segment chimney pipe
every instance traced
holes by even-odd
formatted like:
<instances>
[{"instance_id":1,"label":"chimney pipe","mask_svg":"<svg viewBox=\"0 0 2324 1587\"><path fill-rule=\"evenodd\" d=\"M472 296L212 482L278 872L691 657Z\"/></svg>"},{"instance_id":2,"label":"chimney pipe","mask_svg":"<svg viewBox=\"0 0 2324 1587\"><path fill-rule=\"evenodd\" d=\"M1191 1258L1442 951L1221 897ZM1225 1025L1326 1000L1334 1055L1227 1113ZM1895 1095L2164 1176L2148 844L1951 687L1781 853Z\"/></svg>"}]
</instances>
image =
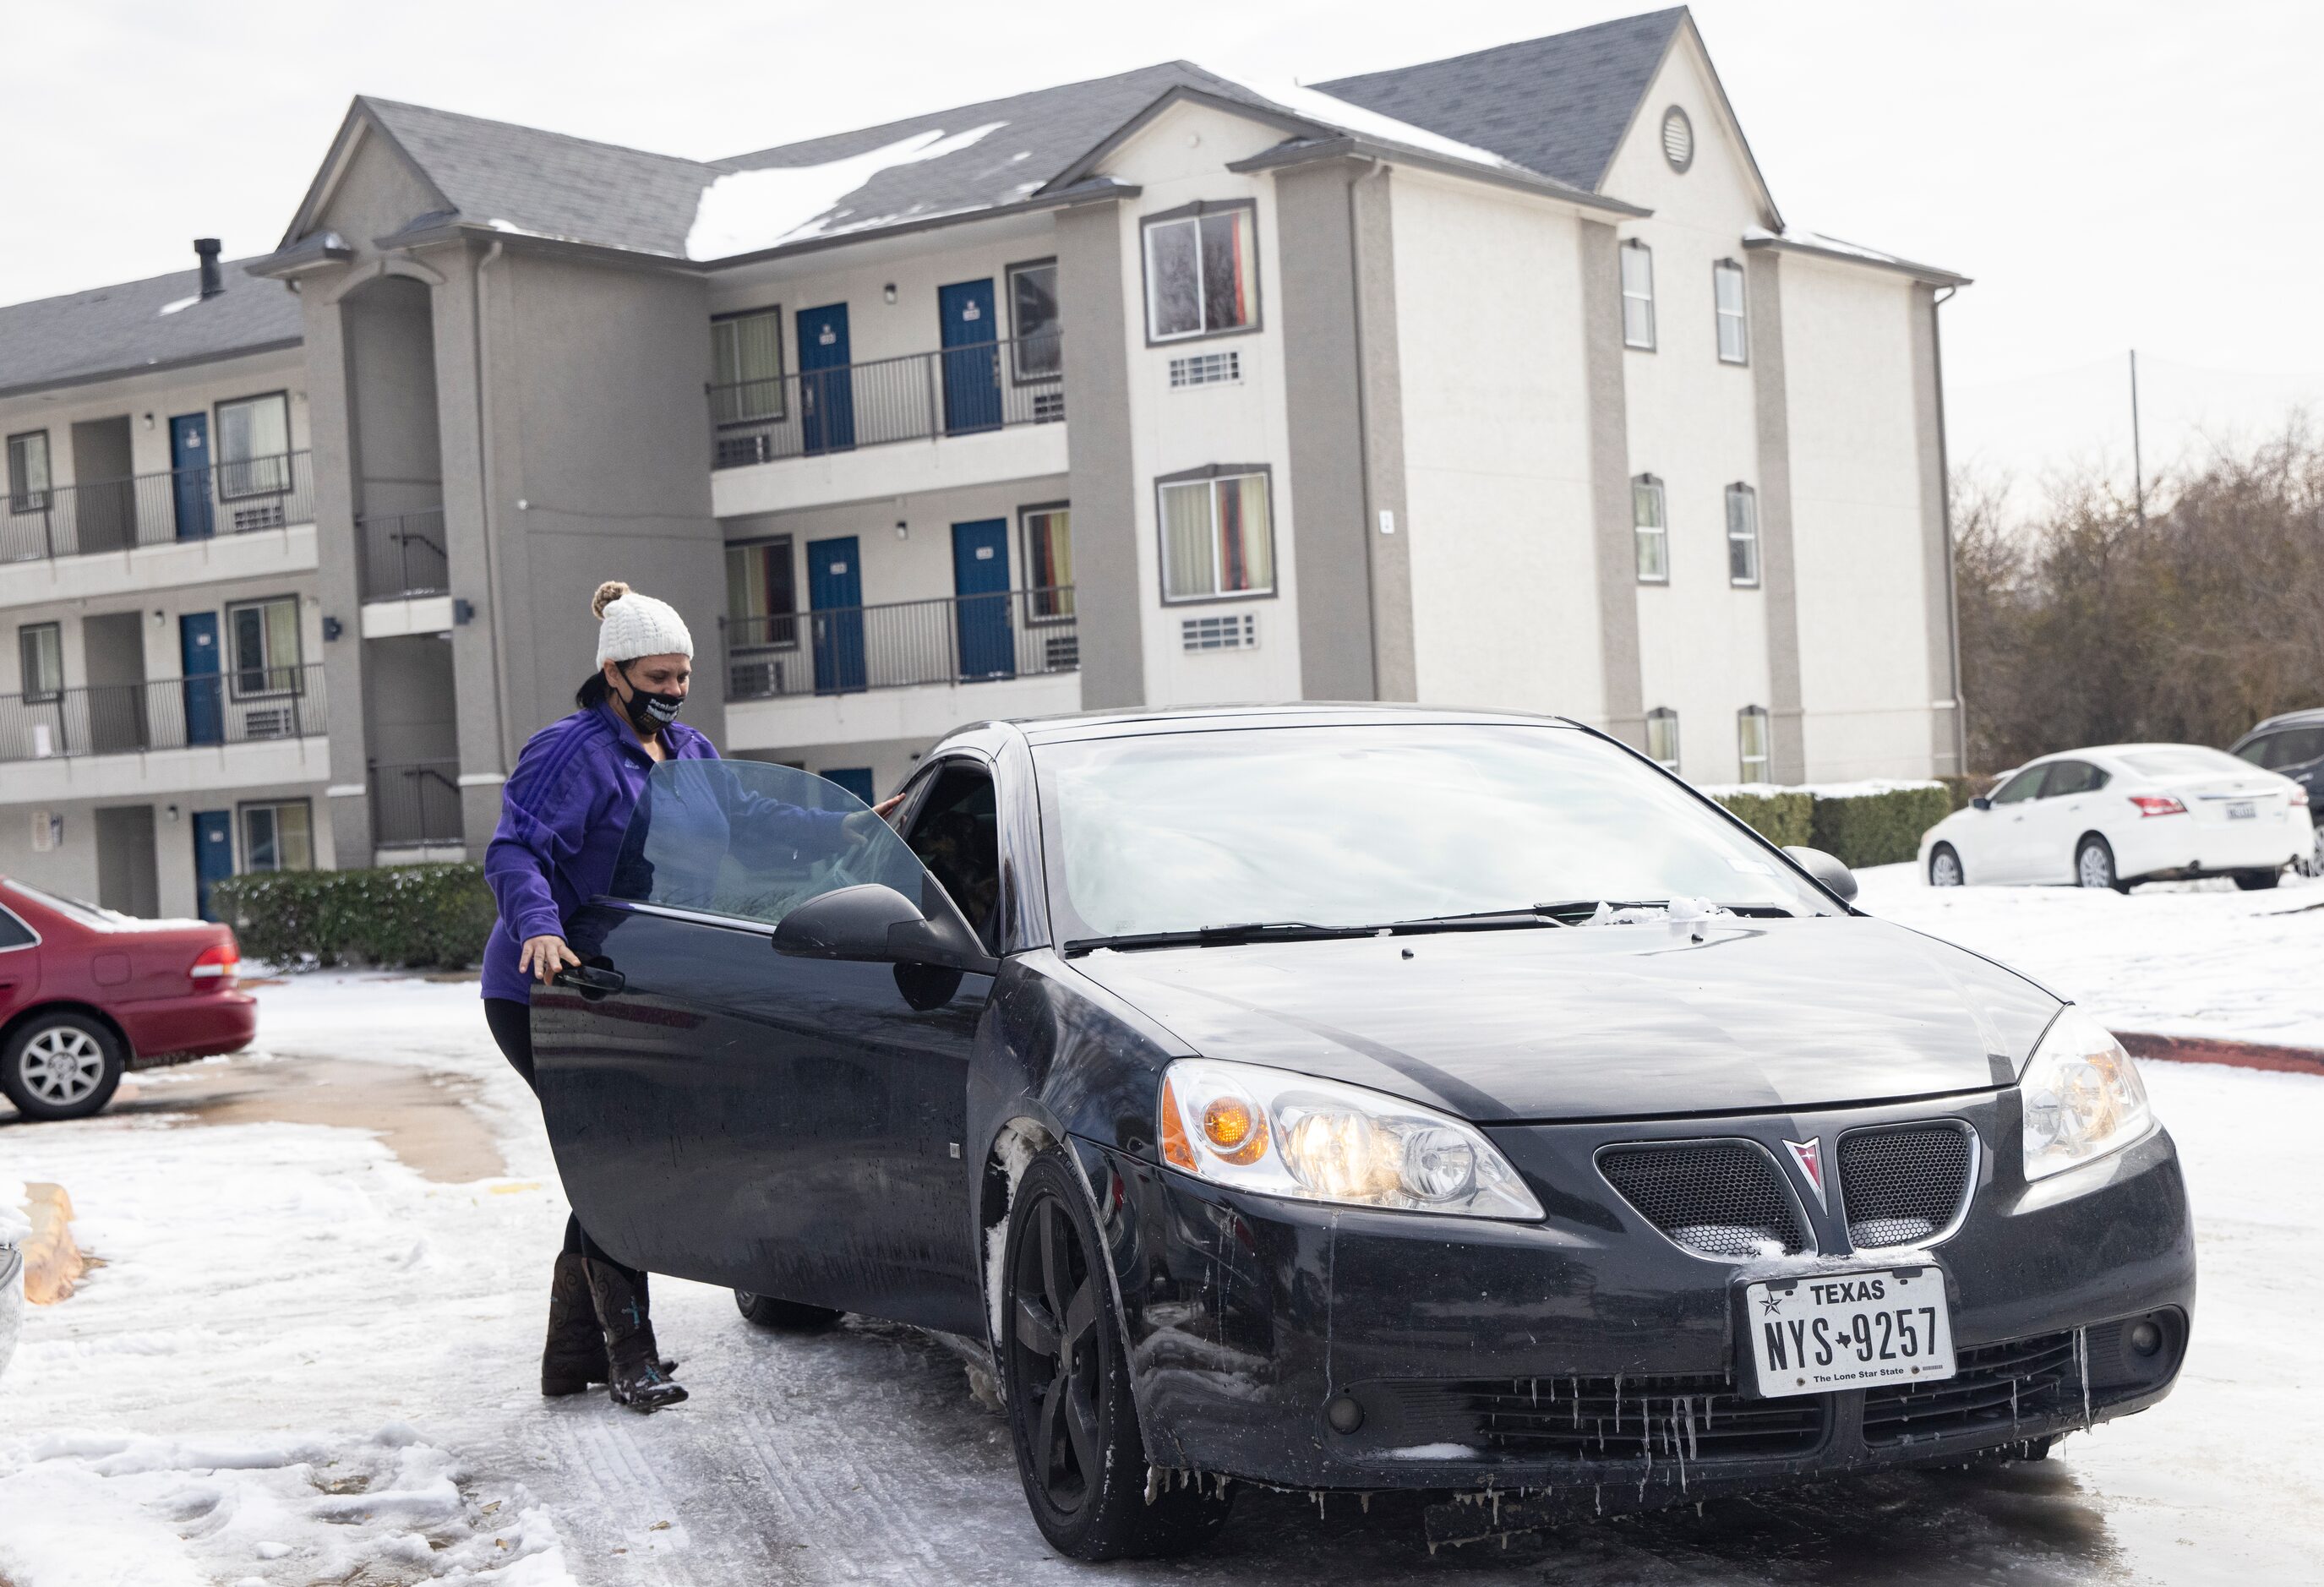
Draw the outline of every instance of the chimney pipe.
<instances>
[{"instance_id":1,"label":"chimney pipe","mask_svg":"<svg viewBox=\"0 0 2324 1587\"><path fill-rule=\"evenodd\" d=\"M217 238L197 238L193 244L199 261L199 296L206 300L218 295L223 290L222 275L219 264L220 240Z\"/></svg>"}]
</instances>

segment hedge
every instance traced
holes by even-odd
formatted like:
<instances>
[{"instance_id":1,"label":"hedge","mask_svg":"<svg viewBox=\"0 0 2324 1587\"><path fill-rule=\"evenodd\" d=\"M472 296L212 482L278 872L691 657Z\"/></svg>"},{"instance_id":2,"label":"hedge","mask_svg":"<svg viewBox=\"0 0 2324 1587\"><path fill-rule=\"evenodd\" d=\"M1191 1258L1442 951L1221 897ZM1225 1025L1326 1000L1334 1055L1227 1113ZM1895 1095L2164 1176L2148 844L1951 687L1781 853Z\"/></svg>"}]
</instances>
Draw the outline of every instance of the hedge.
<instances>
[{"instance_id":1,"label":"hedge","mask_svg":"<svg viewBox=\"0 0 2324 1587\"><path fill-rule=\"evenodd\" d=\"M481 865L473 863L424 864L381 869L258 872L221 880L211 886L211 898L218 916L235 928L244 954L276 964L292 964L309 956L324 964L365 963L404 967L456 969L476 963L496 915L493 900L484 881Z\"/></svg>"},{"instance_id":2,"label":"hedge","mask_svg":"<svg viewBox=\"0 0 2324 1587\"><path fill-rule=\"evenodd\" d=\"M1803 844L1824 850L1852 868L1915 860L1922 834L1957 807L1955 790L1940 782L1829 794L1811 789L1761 789L1717 790L1710 796L1779 846Z\"/></svg>"}]
</instances>

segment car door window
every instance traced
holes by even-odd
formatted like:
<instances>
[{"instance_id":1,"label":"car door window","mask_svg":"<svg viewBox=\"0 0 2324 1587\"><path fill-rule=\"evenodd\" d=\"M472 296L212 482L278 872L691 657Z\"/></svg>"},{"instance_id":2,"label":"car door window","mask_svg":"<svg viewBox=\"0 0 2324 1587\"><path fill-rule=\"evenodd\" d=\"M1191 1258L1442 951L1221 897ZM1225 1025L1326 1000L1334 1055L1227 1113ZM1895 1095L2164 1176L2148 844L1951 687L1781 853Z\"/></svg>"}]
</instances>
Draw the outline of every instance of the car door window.
<instances>
[{"instance_id":1,"label":"car door window","mask_svg":"<svg viewBox=\"0 0 2324 1587\"><path fill-rule=\"evenodd\" d=\"M952 761L942 767L931 789L914 812L905 840L911 852L946 890L991 953L999 954L1001 881L996 805L992 780L985 768L967 761Z\"/></svg>"},{"instance_id":2,"label":"car door window","mask_svg":"<svg viewBox=\"0 0 2324 1587\"><path fill-rule=\"evenodd\" d=\"M2281 770L2303 765L2324 757L2324 726L2283 730L2270 734L2246 748L2243 756L2267 770ZM2264 759L2255 759L2252 752L2264 746Z\"/></svg>"},{"instance_id":3,"label":"car door window","mask_svg":"<svg viewBox=\"0 0 2324 1587\"><path fill-rule=\"evenodd\" d=\"M608 892L612 898L712 913L774 926L798 905L838 889L867 883L883 883L917 900L923 870L899 837L852 795L830 782L792 768L749 760L664 761L653 769L631 822Z\"/></svg>"},{"instance_id":4,"label":"car door window","mask_svg":"<svg viewBox=\"0 0 2324 1587\"><path fill-rule=\"evenodd\" d=\"M2037 798L2049 768L2046 764L2024 770L2009 779L1991 798L1996 806L2018 803Z\"/></svg>"},{"instance_id":5,"label":"car door window","mask_svg":"<svg viewBox=\"0 0 2324 1587\"><path fill-rule=\"evenodd\" d=\"M2072 761L2051 762L2047 769L2042 797L2045 798L2091 792L2102 789L2108 781L2108 774L2090 763Z\"/></svg>"}]
</instances>

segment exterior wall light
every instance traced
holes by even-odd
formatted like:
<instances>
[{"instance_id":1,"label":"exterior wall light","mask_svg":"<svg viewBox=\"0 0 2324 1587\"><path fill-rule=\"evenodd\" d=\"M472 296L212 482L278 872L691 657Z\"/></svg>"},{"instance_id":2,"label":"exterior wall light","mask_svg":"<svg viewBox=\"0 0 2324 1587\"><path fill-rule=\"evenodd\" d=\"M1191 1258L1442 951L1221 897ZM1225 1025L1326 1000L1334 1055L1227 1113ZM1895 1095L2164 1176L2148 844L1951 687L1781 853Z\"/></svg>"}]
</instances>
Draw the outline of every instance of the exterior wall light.
<instances>
[{"instance_id":1,"label":"exterior wall light","mask_svg":"<svg viewBox=\"0 0 2324 1587\"><path fill-rule=\"evenodd\" d=\"M908 526L907 521L898 520L895 525L897 538L900 540L907 540L908 537Z\"/></svg>"},{"instance_id":2,"label":"exterior wall light","mask_svg":"<svg viewBox=\"0 0 2324 1587\"><path fill-rule=\"evenodd\" d=\"M893 305L898 301L898 289L894 282L889 282L883 288L883 298L885 304Z\"/></svg>"}]
</instances>

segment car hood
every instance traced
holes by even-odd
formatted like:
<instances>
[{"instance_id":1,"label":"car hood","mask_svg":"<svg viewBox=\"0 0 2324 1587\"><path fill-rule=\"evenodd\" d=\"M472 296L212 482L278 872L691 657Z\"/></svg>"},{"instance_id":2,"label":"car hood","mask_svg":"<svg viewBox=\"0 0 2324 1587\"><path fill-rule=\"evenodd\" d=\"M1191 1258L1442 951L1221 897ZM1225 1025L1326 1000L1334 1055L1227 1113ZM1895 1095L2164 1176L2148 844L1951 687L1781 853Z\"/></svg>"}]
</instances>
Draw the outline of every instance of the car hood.
<instances>
[{"instance_id":1,"label":"car hood","mask_svg":"<svg viewBox=\"0 0 2324 1587\"><path fill-rule=\"evenodd\" d=\"M1204 1056L1262 1064L1363 1084L1484 1122L1807 1109L1979 1089L2011 1083L2061 1001L2032 982L1974 955L1892 924L1858 916L1789 919L1736 918L1092 953L1071 959L1073 967L1135 1005Z\"/></svg>"}]
</instances>

